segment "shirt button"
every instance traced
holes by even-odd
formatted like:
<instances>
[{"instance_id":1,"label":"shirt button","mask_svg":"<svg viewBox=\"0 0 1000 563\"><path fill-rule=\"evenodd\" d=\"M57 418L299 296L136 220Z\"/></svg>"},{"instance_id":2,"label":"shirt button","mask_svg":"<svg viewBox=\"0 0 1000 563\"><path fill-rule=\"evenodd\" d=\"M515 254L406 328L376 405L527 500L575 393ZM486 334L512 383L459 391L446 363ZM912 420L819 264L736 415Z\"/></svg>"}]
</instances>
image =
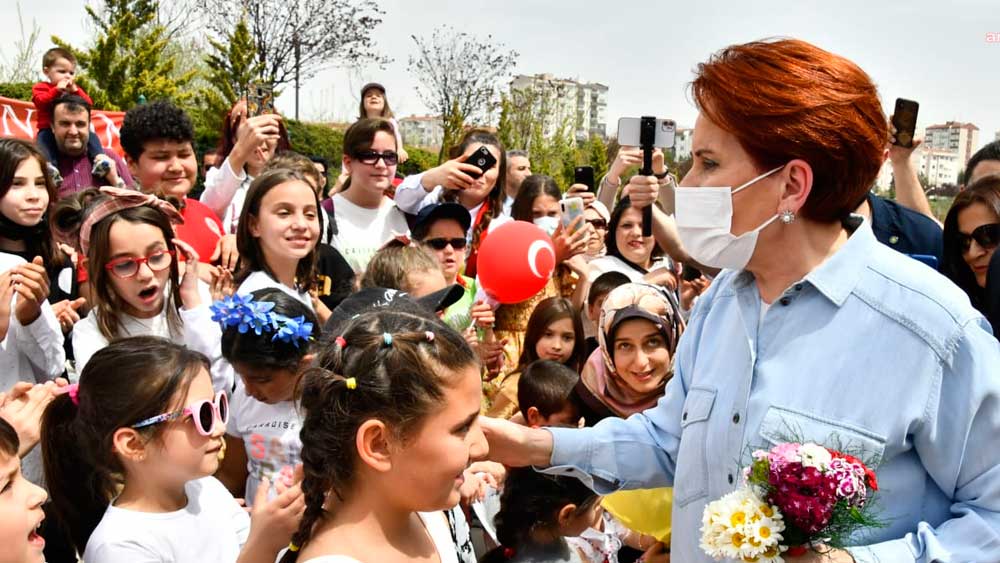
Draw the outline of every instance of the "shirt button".
<instances>
[{"instance_id":1,"label":"shirt button","mask_svg":"<svg viewBox=\"0 0 1000 563\"><path fill-rule=\"evenodd\" d=\"M895 235L889 237L889 243L892 244L897 244L899 241L899 237Z\"/></svg>"},{"instance_id":2,"label":"shirt button","mask_svg":"<svg viewBox=\"0 0 1000 563\"><path fill-rule=\"evenodd\" d=\"M796 284L794 287L795 291L801 291L803 287L802 284Z\"/></svg>"},{"instance_id":3,"label":"shirt button","mask_svg":"<svg viewBox=\"0 0 1000 563\"><path fill-rule=\"evenodd\" d=\"M684 412L682 415L682 421L686 421L688 414L687 416L687 412Z\"/></svg>"},{"instance_id":4,"label":"shirt button","mask_svg":"<svg viewBox=\"0 0 1000 563\"><path fill-rule=\"evenodd\" d=\"M739 413L735 413L732 418L734 424L738 424L740 421L740 415Z\"/></svg>"},{"instance_id":5,"label":"shirt button","mask_svg":"<svg viewBox=\"0 0 1000 563\"><path fill-rule=\"evenodd\" d=\"M734 482L734 477L732 473L728 474L728 482L729 484L733 484Z\"/></svg>"},{"instance_id":6,"label":"shirt button","mask_svg":"<svg viewBox=\"0 0 1000 563\"><path fill-rule=\"evenodd\" d=\"M780 304L783 306L788 306L790 303L790 299L786 297L780 300Z\"/></svg>"}]
</instances>

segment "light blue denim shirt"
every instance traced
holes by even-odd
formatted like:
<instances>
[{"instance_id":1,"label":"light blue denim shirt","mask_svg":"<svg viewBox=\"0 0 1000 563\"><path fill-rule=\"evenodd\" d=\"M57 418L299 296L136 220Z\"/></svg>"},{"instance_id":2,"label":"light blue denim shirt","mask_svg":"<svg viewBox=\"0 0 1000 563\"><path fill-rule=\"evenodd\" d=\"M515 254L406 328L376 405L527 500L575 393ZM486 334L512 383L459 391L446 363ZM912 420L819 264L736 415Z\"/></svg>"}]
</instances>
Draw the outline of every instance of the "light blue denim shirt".
<instances>
[{"instance_id":1,"label":"light blue denim shirt","mask_svg":"<svg viewBox=\"0 0 1000 563\"><path fill-rule=\"evenodd\" d=\"M674 487L672 559L686 563L712 561L698 548L704 505L737 488L751 451L795 438L862 453L863 459L882 459L875 469L880 485L876 508L888 526L851 537L851 551L858 562L1000 562L1000 345L962 291L928 267L877 242L868 223L861 224L837 253L776 299L761 321L761 299L751 273L725 271L699 301L677 351L675 374L657 406L627 419L608 419L589 429L550 429L555 442L549 472L576 475L603 494L621 488Z\"/></svg>"}]
</instances>

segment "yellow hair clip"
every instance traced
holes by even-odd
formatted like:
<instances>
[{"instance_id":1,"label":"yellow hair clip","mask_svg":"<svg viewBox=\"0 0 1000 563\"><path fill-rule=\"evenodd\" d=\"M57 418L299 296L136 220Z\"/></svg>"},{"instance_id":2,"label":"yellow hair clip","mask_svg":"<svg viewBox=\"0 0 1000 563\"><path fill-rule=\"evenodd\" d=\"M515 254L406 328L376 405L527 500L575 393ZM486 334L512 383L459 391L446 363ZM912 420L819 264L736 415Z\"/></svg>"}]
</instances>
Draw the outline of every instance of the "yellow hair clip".
<instances>
[{"instance_id":1,"label":"yellow hair clip","mask_svg":"<svg viewBox=\"0 0 1000 563\"><path fill-rule=\"evenodd\" d=\"M296 552L299 550L299 546L295 544L290 542L288 546L288 550L291 552Z\"/></svg>"},{"instance_id":2,"label":"yellow hair clip","mask_svg":"<svg viewBox=\"0 0 1000 563\"><path fill-rule=\"evenodd\" d=\"M349 390L353 390L357 388L357 382L355 378L351 377L352 378L347 378L345 381L346 385Z\"/></svg>"}]
</instances>

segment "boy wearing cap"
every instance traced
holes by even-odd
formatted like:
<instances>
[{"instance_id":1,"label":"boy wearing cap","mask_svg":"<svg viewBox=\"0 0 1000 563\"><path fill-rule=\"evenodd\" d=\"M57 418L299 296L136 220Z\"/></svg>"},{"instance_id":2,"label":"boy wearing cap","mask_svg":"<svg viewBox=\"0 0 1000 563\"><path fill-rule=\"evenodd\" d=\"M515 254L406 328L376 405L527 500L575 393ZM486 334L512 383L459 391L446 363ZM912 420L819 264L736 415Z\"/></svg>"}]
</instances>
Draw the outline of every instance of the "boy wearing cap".
<instances>
[{"instance_id":1,"label":"boy wearing cap","mask_svg":"<svg viewBox=\"0 0 1000 563\"><path fill-rule=\"evenodd\" d=\"M475 302L476 288L475 279L462 275L465 265L467 241L466 235L471 223L470 215L464 207L456 203L440 203L425 207L420 210L411 229L411 238L419 243L423 249L436 258L441 266L447 284L457 284L465 290L461 299L446 310L443 318L445 322L457 330L462 331L471 325L471 310Z\"/></svg>"}]
</instances>

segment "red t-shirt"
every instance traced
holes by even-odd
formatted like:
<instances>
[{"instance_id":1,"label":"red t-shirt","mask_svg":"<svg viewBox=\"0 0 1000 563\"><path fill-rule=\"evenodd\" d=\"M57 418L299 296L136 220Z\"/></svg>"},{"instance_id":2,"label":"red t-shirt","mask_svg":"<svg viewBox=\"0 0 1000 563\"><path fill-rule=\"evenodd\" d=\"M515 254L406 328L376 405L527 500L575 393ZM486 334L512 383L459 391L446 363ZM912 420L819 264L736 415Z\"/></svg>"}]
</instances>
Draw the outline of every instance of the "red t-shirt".
<instances>
[{"instance_id":1,"label":"red t-shirt","mask_svg":"<svg viewBox=\"0 0 1000 563\"><path fill-rule=\"evenodd\" d=\"M36 108L37 112L37 117L36 130L51 129L52 111L52 107L54 100L63 93L52 84L47 82L41 82L34 84L32 90L32 101ZM81 87L77 84L77 90L74 94L79 96L92 106L93 104L92 100Z\"/></svg>"},{"instance_id":2,"label":"red t-shirt","mask_svg":"<svg viewBox=\"0 0 1000 563\"><path fill-rule=\"evenodd\" d=\"M198 254L201 262L207 263L215 251L217 245L224 232L221 221L218 217L209 207L197 200L190 198L186 198L182 216L184 220L183 224L174 226L175 235L181 240L191 245Z\"/></svg>"}]
</instances>

